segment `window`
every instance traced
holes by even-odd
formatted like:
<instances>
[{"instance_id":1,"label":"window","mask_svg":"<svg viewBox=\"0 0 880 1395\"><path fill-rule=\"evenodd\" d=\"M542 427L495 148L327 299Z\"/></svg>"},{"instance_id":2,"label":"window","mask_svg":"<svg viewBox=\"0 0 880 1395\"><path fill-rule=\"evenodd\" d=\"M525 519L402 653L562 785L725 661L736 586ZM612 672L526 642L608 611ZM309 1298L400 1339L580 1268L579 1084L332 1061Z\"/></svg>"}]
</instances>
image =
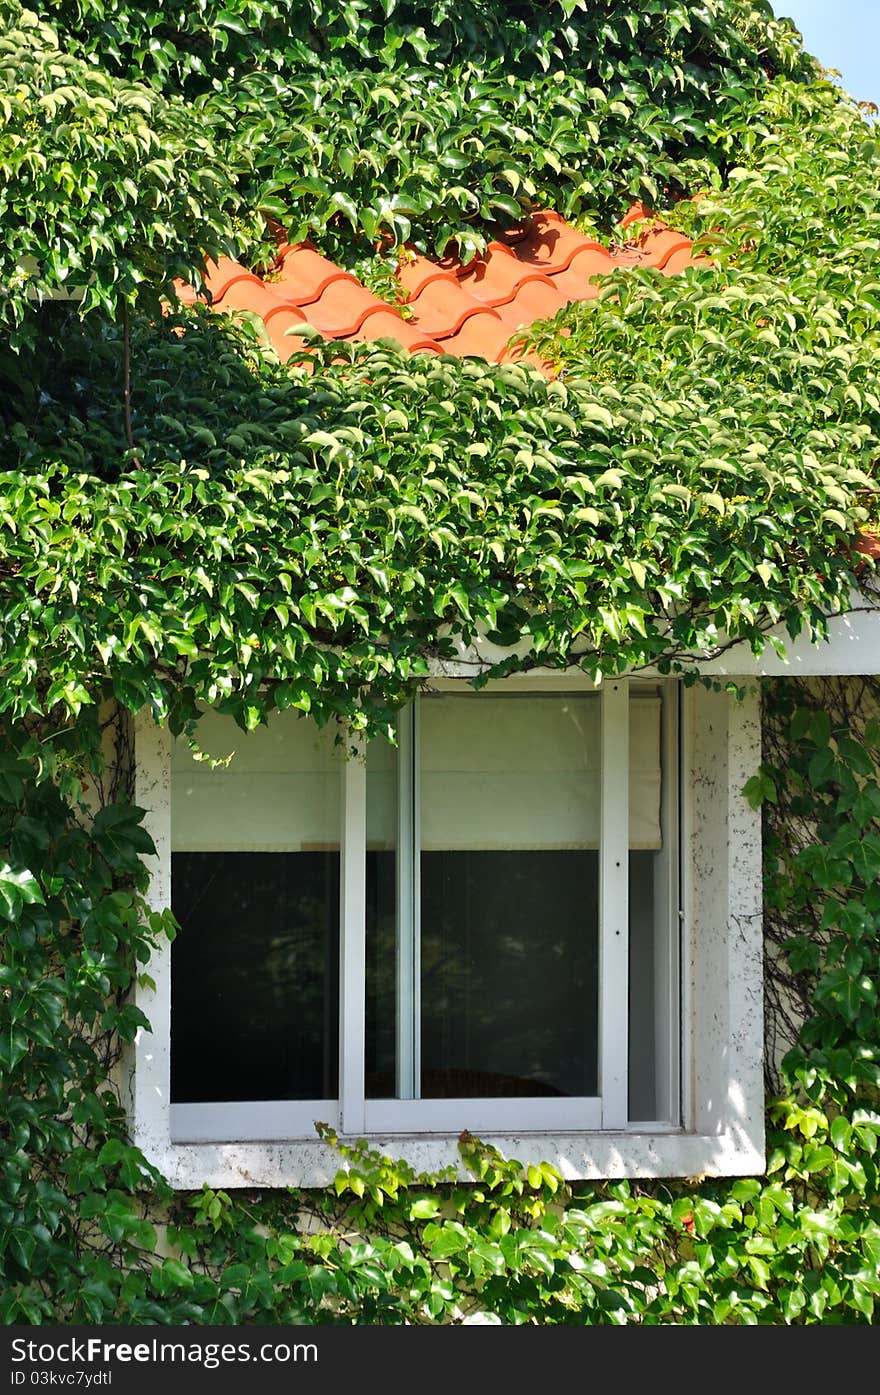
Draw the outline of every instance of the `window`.
<instances>
[{"instance_id":1,"label":"window","mask_svg":"<svg viewBox=\"0 0 880 1395\"><path fill-rule=\"evenodd\" d=\"M229 719L207 712L199 726L199 746L211 759L195 760L189 746L141 722L138 746L139 787L171 784L153 819L160 855L154 899L172 906L182 927L145 1009L154 1027L133 1061L134 1128L192 1178L192 1167L220 1166L213 1180L288 1181L321 1180L314 1121L324 1120L348 1135L371 1135L431 1166L450 1161L463 1128L555 1162L573 1175L677 1171L660 1156L695 1141L702 1062L694 1064L700 978L719 954L695 947L681 908L708 899L693 877L711 828L689 837L696 799L694 735L712 739L712 725L692 723L682 742L679 684L656 680L614 680L601 687L530 678L493 684L479 693L454 680L440 681L400 717L397 748L375 741L350 760L329 731L288 712L246 737ZM727 1123L718 1094L708 1103L720 1136ZM730 701L716 695L729 747ZM743 1133L754 1164L753 1120L746 1120Z\"/></svg>"}]
</instances>

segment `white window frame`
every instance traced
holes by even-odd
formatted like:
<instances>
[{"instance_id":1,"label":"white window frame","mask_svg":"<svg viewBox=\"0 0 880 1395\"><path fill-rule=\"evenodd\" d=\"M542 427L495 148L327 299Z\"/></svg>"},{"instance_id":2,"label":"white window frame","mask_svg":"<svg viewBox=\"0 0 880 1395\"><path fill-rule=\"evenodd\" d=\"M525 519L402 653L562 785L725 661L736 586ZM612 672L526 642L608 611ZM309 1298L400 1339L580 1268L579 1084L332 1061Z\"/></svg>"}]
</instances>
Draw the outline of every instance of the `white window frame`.
<instances>
[{"instance_id":1,"label":"white window frame","mask_svg":"<svg viewBox=\"0 0 880 1395\"><path fill-rule=\"evenodd\" d=\"M755 1173L763 1168L763 1134L760 819L742 797L742 787L760 762L760 713L756 686L743 699L697 686L682 693L680 828L683 858L680 912L673 876L658 889L667 914L681 917L681 936L658 931L657 983L669 1009L658 1013L658 1052L668 1119L632 1122L627 1119L627 1008L628 782L618 776L627 763L629 679L612 679L602 685L602 804L600 850L600 1096L593 1100L364 1100L364 1080L366 771L362 759L345 762L341 843L340 1100L170 1105L170 946L162 946L150 963L153 986L139 986L135 998L153 1027L140 1033L127 1061L133 1139L176 1186L325 1185L337 1171L338 1156L315 1137L314 1122L321 1119L347 1136L368 1136L380 1147L425 1169L458 1165L457 1135L466 1127L525 1163L550 1161L571 1178ZM157 848L149 898L157 909L170 905L170 736L143 713L136 722L136 795ZM504 680L513 690L571 690L572 676L545 674ZM671 780L664 778L664 841L678 830ZM401 808L400 840L411 837L412 808ZM401 1029L399 1043L416 1067L412 1036ZM666 742L670 750L673 703L666 702ZM398 892L417 901L418 887L403 883ZM400 971L419 981L410 959ZM411 956L417 936L399 952Z\"/></svg>"},{"instance_id":2,"label":"white window frame","mask_svg":"<svg viewBox=\"0 0 880 1395\"><path fill-rule=\"evenodd\" d=\"M538 1132L556 1129L594 1130L608 1126L605 1119L611 1096L603 1088L593 1097L463 1098L415 1099L414 1083L420 1076L418 1021L420 1017L419 928L420 913L419 858L411 859L404 850L419 848L418 813L420 806L420 780L418 700L399 722L398 805L398 905L399 909L397 1036L398 1090L395 1099L370 1099L365 1102L362 1129L350 1128L343 1110L344 1131L376 1134L453 1133L465 1128L473 1132L494 1133L513 1128ZM603 690L600 728L604 734L616 709L622 709L622 721L627 722L626 685L616 684ZM602 840L611 817L627 819L626 804L602 810ZM626 981L616 984L616 1001L605 1010L626 1002ZM439 691L455 691L455 681L447 680L436 685ZM357 850L359 865L366 850L364 818L364 838ZM600 1075L608 1059L600 1041ZM613 1070L605 1066L604 1075L613 1078L618 1068L616 1061ZM614 913L626 920L626 903ZM343 1024L342 1047L346 1044L346 1031Z\"/></svg>"}]
</instances>

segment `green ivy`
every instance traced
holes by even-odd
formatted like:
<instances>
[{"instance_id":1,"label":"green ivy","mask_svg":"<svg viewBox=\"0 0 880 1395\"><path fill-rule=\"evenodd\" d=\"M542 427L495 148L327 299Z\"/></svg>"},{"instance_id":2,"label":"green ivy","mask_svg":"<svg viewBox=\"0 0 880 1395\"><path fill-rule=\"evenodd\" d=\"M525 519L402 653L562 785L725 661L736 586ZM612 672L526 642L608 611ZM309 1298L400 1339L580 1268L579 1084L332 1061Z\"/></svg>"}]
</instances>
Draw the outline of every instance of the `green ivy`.
<instances>
[{"instance_id":1,"label":"green ivy","mask_svg":"<svg viewBox=\"0 0 880 1395\"><path fill-rule=\"evenodd\" d=\"M850 538L853 521L868 517L859 495L871 479L851 461L847 424L830 422L820 434L809 418L796 427L772 409L712 411L699 387L669 398L645 384L549 382L534 370L406 356L395 348L313 348L316 371L301 375L236 357L234 332L197 319L146 332L143 413L152 425L141 468L104 481L84 475L84 445L113 441L101 395L88 393L101 426L66 424L62 407L29 432L14 423L8 440L22 453L19 468L0 477L0 532L7 570L0 606L0 708L15 716L80 708L109 694L133 710L147 703L178 730L204 700L232 713L250 730L273 709L292 706L376 732L428 671L425 663L486 639L496 646L472 664L479 680L540 664L583 668L595 678L657 663L666 672L742 639L760 649L772 622L822 635L827 612L846 607L855 576ZM199 372L211 383L228 376L228 393L196 392ZM175 366L188 373L178 399L167 400ZM696 282L676 293L683 306Z\"/></svg>"},{"instance_id":2,"label":"green ivy","mask_svg":"<svg viewBox=\"0 0 880 1395\"><path fill-rule=\"evenodd\" d=\"M177 274L193 278L204 255L239 252L256 260L262 245L253 214L259 211L284 222L292 240L314 235L325 252L353 266L383 240L472 256L496 225L507 226L538 206L554 206L565 216L612 222L634 195L655 201L702 184L735 161L748 134L748 105L773 72L809 73L794 31L761 4L643 0L622 12L613 4L510 5L497 0L415 4L321 0L292 5L266 0L130 5L121 0L65 0L33 10L2 0L0 40L0 186L15 191L14 202L0 203L5 235L0 251L0 318L22 322L31 296L85 286L87 306L110 307L120 295L155 299Z\"/></svg>"},{"instance_id":3,"label":"green ivy","mask_svg":"<svg viewBox=\"0 0 880 1395\"><path fill-rule=\"evenodd\" d=\"M115 312L120 301L137 303L154 315L174 276L197 277L205 257L233 251L247 241L232 218L237 213L253 244L257 225L237 199L217 144L206 125L194 131L191 111L179 97L163 94L131 79L116 78L84 58L65 50L58 32L32 12L7 2L0 6L0 192L0 329L18 345L35 331L34 310L47 296L80 296L82 309Z\"/></svg>"},{"instance_id":4,"label":"green ivy","mask_svg":"<svg viewBox=\"0 0 880 1395\"><path fill-rule=\"evenodd\" d=\"M771 626L818 637L872 570L852 549L855 531L876 522L879 154L873 126L804 59L792 27L744 0L549 5L237 0L132 7L115 0L65 0L37 12L0 0L0 722L0 1318L21 1323L440 1323L480 1313L505 1323L872 1323L880 1284L878 936L880 738L872 686L768 684L765 758L746 792L765 808L768 993L775 1022L791 1007L786 1058L774 1068L765 1178L569 1185L549 1166L524 1168L466 1135L460 1146L471 1183L423 1175L358 1143L339 1144L340 1175L326 1192L175 1194L128 1141L115 1081L119 1049L145 1024L126 996L172 923L146 906L148 841L130 794L129 714L144 707L180 732L206 701L253 729L276 707L380 734L429 669L475 644L474 682L536 664L581 668L594 678L652 666L693 677L695 660L740 640L760 650ZM635 193L665 204L685 192L671 215L713 258L670 280L650 271L617 272L594 299L530 335L559 373L306 340L290 365L279 365L255 327L196 311L159 313L173 275L197 277L205 254L265 255L262 211L354 266L381 244L379 284L397 243L467 252L541 202L606 231Z\"/></svg>"}]
</instances>

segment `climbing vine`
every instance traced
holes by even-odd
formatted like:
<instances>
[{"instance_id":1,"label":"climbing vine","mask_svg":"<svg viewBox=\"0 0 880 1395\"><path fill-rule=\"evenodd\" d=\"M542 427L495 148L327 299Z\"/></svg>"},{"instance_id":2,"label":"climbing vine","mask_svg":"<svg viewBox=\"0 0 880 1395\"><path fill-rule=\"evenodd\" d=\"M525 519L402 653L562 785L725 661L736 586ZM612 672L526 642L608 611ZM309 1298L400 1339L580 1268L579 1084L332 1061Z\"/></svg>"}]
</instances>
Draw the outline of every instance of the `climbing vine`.
<instances>
[{"instance_id":1,"label":"climbing vine","mask_svg":"<svg viewBox=\"0 0 880 1395\"><path fill-rule=\"evenodd\" d=\"M126 763L126 724L117 717L48 735L25 722L9 730L2 760L0 911L5 922L0 1070L2 1074L2 1317L6 1322L225 1323L426 1323L461 1320L476 1313L504 1323L871 1323L876 1310L880 1240L877 1164L880 1131L877 1003L880 839L880 736L876 684L779 680L765 687L765 762L749 790L767 809L765 914L776 961L770 980L805 1022L782 1064L769 1106L767 1175L761 1178L568 1184L548 1165L525 1168L465 1134L460 1145L470 1184L424 1174L360 1144L341 1144L337 1183L325 1191L173 1193L128 1140L111 1067L121 1041L144 1023L124 997L136 974L148 973L151 944L172 927L144 906L146 835L114 776ZM116 755L102 765L98 751L113 735Z\"/></svg>"},{"instance_id":2,"label":"climbing vine","mask_svg":"<svg viewBox=\"0 0 880 1395\"><path fill-rule=\"evenodd\" d=\"M416 1174L358 1144L340 1146L340 1177L326 1193L175 1194L127 1139L117 1068L120 1047L147 1025L127 997L171 923L146 904L148 840L131 800L130 716L145 707L179 733L207 702L252 730L277 708L377 735L438 665L480 681L538 664L602 676L653 667L693 677L698 660L742 641L759 651L771 631L823 637L828 617L873 589L873 564L855 548L859 531L877 524L878 142L865 115L819 76L790 26L744 0L586 5L342 3L127 6L112 0L71 0L35 11L0 0L0 722L0 1316L6 1322L445 1322L479 1311L506 1323L870 1323L875 1313L880 1255L877 970L880 738L873 685L767 684L765 761L747 792L766 809L770 1152L765 1178L573 1185L462 1138L471 1185ZM557 374L304 339L283 367L251 326L163 301L176 274L197 279L206 255L264 256L266 215L353 267L380 247L385 271L412 247L470 254L499 228L548 203L606 238L635 193L695 238L708 259L678 277L618 271L595 298L528 336Z\"/></svg>"},{"instance_id":3,"label":"climbing vine","mask_svg":"<svg viewBox=\"0 0 880 1395\"><path fill-rule=\"evenodd\" d=\"M637 195L656 202L705 183L713 171L729 168L747 140L749 104L773 73L809 73L791 25L773 20L765 4L647 0L625 7L560 0L546 6L487 0L355 4L339 0L280 6L276 0L205 0L133 6L121 0L68 0L30 10L15 0L0 3L0 192L0 315L26 333L33 297L82 287L87 307L112 311L120 295L139 302L150 313L175 276L197 277L202 254L265 255L257 212L284 222L292 240L312 235L327 254L353 266L383 241L472 256L497 225L509 225L540 206L607 225Z\"/></svg>"}]
</instances>

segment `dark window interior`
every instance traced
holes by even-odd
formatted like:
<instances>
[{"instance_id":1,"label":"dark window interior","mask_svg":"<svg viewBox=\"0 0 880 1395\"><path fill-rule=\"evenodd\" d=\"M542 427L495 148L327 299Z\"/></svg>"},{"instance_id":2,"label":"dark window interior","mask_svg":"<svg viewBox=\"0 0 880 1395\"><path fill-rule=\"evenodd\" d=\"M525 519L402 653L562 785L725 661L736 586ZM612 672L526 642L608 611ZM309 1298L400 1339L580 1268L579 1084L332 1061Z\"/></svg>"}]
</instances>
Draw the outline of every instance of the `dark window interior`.
<instances>
[{"instance_id":1,"label":"dark window interior","mask_svg":"<svg viewBox=\"0 0 880 1395\"><path fill-rule=\"evenodd\" d=\"M251 852L177 852L172 855L172 908L181 928L172 948L171 1095L173 1102L332 1099L338 1095L339 853L333 851L283 853Z\"/></svg>"},{"instance_id":2,"label":"dark window interior","mask_svg":"<svg viewBox=\"0 0 880 1395\"><path fill-rule=\"evenodd\" d=\"M598 1089L598 854L594 851L476 851L421 854L422 1096L426 1098L568 1095L594 1095ZM172 1098L174 1102L336 1098L338 1090L339 853L321 851L304 853L173 853L173 910L182 927L172 949ZM366 1093L370 1099L396 1096L396 852L367 853ZM632 1117L647 1117L653 1093L652 853L633 854L630 874L631 920L630 974L632 1063L638 1077Z\"/></svg>"},{"instance_id":3,"label":"dark window interior","mask_svg":"<svg viewBox=\"0 0 880 1395\"><path fill-rule=\"evenodd\" d=\"M518 851L429 852L421 855L421 900L422 1094L424 1098L564 1095L593 1096L597 1083L597 994L598 854L588 851Z\"/></svg>"},{"instance_id":4,"label":"dark window interior","mask_svg":"<svg viewBox=\"0 0 880 1395\"><path fill-rule=\"evenodd\" d=\"M477 851L424 852L421 857L421 1097L590 1096L597 1092L598 991L598 854L594 851ZM393 891L394 853L368 856L375 873L368 880L367 977L367 1095L374 1098L395 1095L395 924Z\"/></svg>"}]
</instances>

